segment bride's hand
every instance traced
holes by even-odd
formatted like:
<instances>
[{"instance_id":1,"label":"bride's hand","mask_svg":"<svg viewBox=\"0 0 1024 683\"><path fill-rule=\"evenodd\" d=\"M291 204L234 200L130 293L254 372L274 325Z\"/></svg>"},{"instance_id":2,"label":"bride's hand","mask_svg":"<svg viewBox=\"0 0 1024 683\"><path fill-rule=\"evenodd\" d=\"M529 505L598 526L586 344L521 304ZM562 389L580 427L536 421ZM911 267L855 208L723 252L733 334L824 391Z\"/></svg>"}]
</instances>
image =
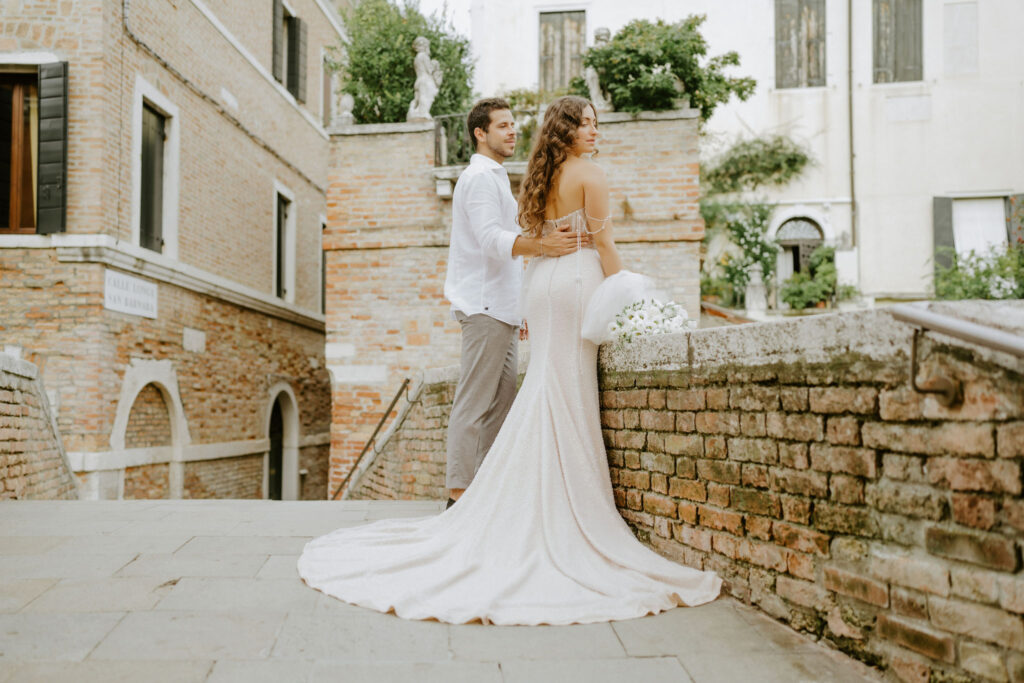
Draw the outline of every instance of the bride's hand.
<instances>
[{"instance_id":1,"label":"bride's hand","mask_svg":"<svg viewBox=\"0 0 1024 683\"><path fill-rule=\"evenodd\" d=\"M559 227L557 231L550 233L539 240L542 256L557 257L572 253L577 250L578 246L587 246L590 242L590 236L586 234L580 236L568 225Z\"/></svg>"}]
</instances>

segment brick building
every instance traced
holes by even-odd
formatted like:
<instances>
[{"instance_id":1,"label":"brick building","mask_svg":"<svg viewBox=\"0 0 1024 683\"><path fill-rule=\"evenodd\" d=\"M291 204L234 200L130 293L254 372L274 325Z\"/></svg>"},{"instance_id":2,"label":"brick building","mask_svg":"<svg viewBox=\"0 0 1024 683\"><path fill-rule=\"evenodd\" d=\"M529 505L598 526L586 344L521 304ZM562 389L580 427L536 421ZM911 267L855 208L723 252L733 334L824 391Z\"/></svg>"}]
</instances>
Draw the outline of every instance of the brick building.
<instances>
[{"instance_id":1,"label":"brick building","mask_svg":"<svg viewBox=\"0 0 1024 683\"><path fill-rule=\"evenodd\" d=\"M327 0L26 0L5 4L0 25L0 227L0 345L37 365L84 498L211 497L323 498L325 493L330 407L329 377L325 368L321 232L324 225L331 91L324 50L338 43L342 30L337 13Z\"/></svg>"},{"instance_id":2,"label":"brick building","mask_svg":"<svg viewBox=\"0 0 1024 683\"><path fill-rule=\"evenodd\" d=\"M433 123L354 125L332 130L327 196L327 226L324 239L326 265L327 363L332 375L331 494L339 490L403 378L458 361L460 332L443 297L451 219L451 189L462 167L437 165ZM698 111L687 109L673 112L601 115L600 153L594 158L608 173L617 242L627 269L649 274L694 316L699 310L699 248L705 230L698 211ZM515 192L525 169L525 162L506 162Z\"/></svg>"}]
</instances>

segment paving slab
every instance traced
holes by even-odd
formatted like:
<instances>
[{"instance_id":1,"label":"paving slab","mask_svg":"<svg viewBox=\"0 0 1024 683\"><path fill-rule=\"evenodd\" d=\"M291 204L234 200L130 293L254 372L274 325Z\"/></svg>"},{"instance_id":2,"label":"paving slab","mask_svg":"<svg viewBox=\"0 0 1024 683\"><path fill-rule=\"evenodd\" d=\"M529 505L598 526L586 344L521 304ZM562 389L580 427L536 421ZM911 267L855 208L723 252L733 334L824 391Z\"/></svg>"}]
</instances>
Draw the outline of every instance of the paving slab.
<instances>
[{"instance_id":1,"label":"paving slab","mask_svg":"<svg viewBox=\"0 0 1024 683\"><path fill-rule=\"evenodd\" d=\"M660 615L613 623L557 627L503 627L407 621L347 604L306 587L295 571L297 558L308 539L336 528L391 517L413 517L440 513L442 502L291 502L217 501L0 502L0 681L148 681L278 682L301 681L500 683L663 681L687 683L836 681L846 683L882 680L876 672L791 630L750 607L724 597L704 607L675 609Z\"/></svg>"}]
</instances>

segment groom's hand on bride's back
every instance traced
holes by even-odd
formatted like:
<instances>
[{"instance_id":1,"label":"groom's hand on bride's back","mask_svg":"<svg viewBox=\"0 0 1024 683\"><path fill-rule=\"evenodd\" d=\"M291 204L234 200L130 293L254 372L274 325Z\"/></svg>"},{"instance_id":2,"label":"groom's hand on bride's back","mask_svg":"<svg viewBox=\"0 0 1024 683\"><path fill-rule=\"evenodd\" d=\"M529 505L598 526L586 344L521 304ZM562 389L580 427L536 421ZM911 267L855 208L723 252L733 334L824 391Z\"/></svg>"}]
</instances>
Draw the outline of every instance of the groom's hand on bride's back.
<instances>
[{"instance_id":1,"label":"groom's hand on bride's back","mask_svg":"<svg viewBox=\"0 0 1024 683\"><path fill-rule=\"evenodd\" d=\"M519 236L513 246L512 256L535 256L558 257L566 255L576 251L579 246L588 246L592 240L588 234L578 235L568 224L540 238Z\"/></svg>"}]
</instances>

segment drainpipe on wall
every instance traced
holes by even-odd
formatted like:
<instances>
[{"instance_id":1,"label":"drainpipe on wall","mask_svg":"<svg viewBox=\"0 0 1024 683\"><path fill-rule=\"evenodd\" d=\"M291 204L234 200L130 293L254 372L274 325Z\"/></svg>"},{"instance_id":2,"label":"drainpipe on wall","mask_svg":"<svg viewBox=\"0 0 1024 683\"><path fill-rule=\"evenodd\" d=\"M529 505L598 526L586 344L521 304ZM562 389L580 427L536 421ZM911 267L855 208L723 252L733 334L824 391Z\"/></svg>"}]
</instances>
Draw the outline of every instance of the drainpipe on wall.
<instances>
[{"instance_id":1,"label":"drainpipe on wall","mask_svg":"<svg viewBox=\"0 0 1024 683\"><path fill-rule=\"evenodd\" d=\"M851 212L851 247L857 247L857 207L855 177L854 113L853 98L854 85L853 80L853 0L847 0L847 41L848 75L847 91L848 99L848 127L849 149L849 172ZM858 281L860 276L860 269L859 265L860 259L858 249Z\"/></svg>"}]
</instances>

